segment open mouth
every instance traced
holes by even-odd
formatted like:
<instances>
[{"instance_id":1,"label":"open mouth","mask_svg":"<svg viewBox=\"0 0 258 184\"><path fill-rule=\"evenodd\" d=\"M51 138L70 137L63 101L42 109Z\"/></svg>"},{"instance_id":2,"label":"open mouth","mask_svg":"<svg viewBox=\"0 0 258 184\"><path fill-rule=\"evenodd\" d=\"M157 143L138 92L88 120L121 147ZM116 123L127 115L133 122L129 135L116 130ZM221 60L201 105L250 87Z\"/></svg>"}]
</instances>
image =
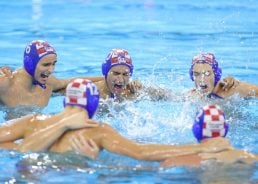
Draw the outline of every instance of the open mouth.
<instances>
[{"instance_id":1,"label":"open mouth","mask_svg":"<svg viewBox=\"0 0 258 184\"><path fill-rule=\"evenodd\" d=\"M50 73L41 73L41 75L40 76L45 79L49 77Z\"/></svg>"},{"instance_id":2,"label":"open mouth","mask_svg":"<svg viewBox=\"0 0 258 184\"><path fill-rule=\"evenodd\" d=\"M114 91L117 93L122 93L124 88L124 85L116 84L114 84Z\"/></svg>"},{"instance_id":3,"label":"open mouth","mask_svg":"<svg viewBox=\"0 0 258 184\"><path fill-rule=\"evenodd\" d=\"M200 83L198 87L198 90L202 91L204 93L208 92L208 85L204 83Z\"/></svg>"}]
</instances>

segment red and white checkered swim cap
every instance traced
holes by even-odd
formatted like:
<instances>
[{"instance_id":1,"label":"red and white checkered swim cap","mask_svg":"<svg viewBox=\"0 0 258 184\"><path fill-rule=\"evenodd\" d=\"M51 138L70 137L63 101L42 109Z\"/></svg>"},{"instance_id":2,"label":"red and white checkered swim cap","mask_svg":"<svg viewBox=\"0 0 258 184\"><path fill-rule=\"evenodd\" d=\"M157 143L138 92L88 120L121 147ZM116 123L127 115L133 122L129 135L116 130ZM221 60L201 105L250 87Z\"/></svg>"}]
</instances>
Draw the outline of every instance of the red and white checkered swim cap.
<instances>
[{"instance_id":1,"label":"red and white checkered swim cap","mask_svg":"<svg viewBox=\"0 0 258 184\"><path fill-rule=\"evenodd\" d=\"M64 106L70 105L73 106L79 106L85 109L88 113L90 118L92 118L94 114L98 107L99 101L99 92L96 85L92 82L90 80L82 79L75 79L75 80L68 84L66 90L66 95L64 101Z\"/></svg>"},{"instance_id":2,"label":"red and white checkered swim cap","mask_svg":"<svg viewBox=\"0 0 258 184\"><path fill-rule=\"evenodd\" d=\"M227 133L228 129L228 124L226 123L224 113L218 105L208 105L206 106L205 106L197 113L194 124L192 128L194 134L198 141L201 141L202 139L216 137L225 137Z\"/></svg>"},{"instance_id":3,"label":"red and white checkered swim cap","mask_svg":"<svg viewBox=\"0 0 258 184\"><path fill-rule=\"evenodd\" d=\"M133 65L132 61L131 56L130 56L128 51L124 49L120 48L114 48L116 49L112 49L110 53L108 55L106 59L102 65L102 72L105 77L107 77L109 70L113 67L119 65L123 65L129 67L130 72L131 76L133 72Z\"/></svg>"}]
</instances>

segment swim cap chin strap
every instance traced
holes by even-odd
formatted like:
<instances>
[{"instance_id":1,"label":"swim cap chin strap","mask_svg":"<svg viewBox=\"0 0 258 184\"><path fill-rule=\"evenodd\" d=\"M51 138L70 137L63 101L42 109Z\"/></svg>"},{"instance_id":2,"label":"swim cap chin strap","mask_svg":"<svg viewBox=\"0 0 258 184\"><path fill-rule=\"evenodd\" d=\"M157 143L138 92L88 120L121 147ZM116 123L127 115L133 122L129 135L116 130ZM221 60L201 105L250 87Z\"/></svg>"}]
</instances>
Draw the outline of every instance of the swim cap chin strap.
<instances>
[{"instance_id":1,"label":"swim cap chin strap","mask_svg":"<svg viewBox=\"0 0 258 184\"><path fill-rule=\"evenodd\" d=\"M68 84L66 90L66 95L64 101L64 106L78 106L85 109L88 112L89 118L92 118L96 111L98 107L99 103L99 92L97 87L94 83L89 80L83 79L75 79L75 80Z\"/></svg>"},{"instance_id":2,"label":"swim cap chin strap","mask_svg":"<svg viewBox=\"0 0 258 184\"><path fill-rule=\"evenodd\" d=\"M200 53L202 54L198 54L193 57L191 67L189 70L189 74L192 81L194 81L193 70L194 65L197 63L205 63L210 65L211 66L214 73L215 78L214 82L214 86L216 86L217 82L221 79L222 71L222 70L218 65L218 63L214 55L215 54L209 53Z\"/></svg>"},{"instance_id":3,"label":"swim cap chin strap","mask_svg":"<svg viewBox=\"0 0 258 184\"><path fill-rule=\"evenodd\" d=\"M42 84L35 80L35 73L37 65L40 59L47 55L52 54L53 54L57 55L55 50L50 44L45 41L41 40L35 40L26 46L24 53L24 57L23 62L24 68L30 75L33 79L33 83L34 85L38 85L45 89L47 87L43 84Z\"/></svg>"},{"instance_id":4,"label":"swim cap chin strap","mask_svg":"<svg viewBox=\"0 0 258 184\"><path fill-rule=\"evenodd\" d=\"M196 116L192 129L194 135L199 142L204 139L208 138L217 137L224 137L227 135L228 129L228 125L225 121L225 117L223 112L218 105L207 105L201 109L197 112Z\"/></svg>"}]
</instances>

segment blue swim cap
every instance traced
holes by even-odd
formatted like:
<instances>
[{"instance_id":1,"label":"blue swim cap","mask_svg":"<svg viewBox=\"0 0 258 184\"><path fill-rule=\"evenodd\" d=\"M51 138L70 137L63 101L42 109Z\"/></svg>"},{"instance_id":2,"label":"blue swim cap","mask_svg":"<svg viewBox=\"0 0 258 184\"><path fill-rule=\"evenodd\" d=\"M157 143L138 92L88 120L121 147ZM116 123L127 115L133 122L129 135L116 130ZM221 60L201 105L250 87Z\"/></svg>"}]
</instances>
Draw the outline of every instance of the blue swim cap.
<instances>
[{"instance_id":1,"label":"blue swim cap","mask_svg":"<svg viewBox=\"0 0 258 184\"><path fill-rule=\"evenodd\" d=\"M31 76L34 80L34 78L36 67L40 59L49 54L53 54L57 55L55 49L50 44L45 41L41 40L35 40L26 46L24 53L24 68Z\"/></svg>"},{"instance_id":2,"label":"blue swim cap","mask_svg":"<svg viewBox=\"0 0 258 184\"><path fill-rule=\"evenodd\" d=\"M83 108L88 112L89 116L89 118L92 118L96 111L98 107L99 101L99 92L97 87L92 81L85 79L75 79L74 81L70 82L67 86L66 91L66 95L64 101L64 106L70 105L71 106L78 106Z\"/></svg>"},{"instance_id":3,"label":"blue swim cap","mask_svg":"<svg viewBox=\"0 0 258 184\"><path fill-rule=\"evenodd\" d=\"M228 131L228 125L225 121L225 117L223 112L219 106L217 105L209 105L205 106L197 112L196 116L192 129L194 135L199 142L204 139L206 138L219 137L225 137Z\"/></svg>"},{"instance_id":4,"label":"blue swim cap","mask_svg":"<svg viewBox=\"0 0 258 184\"><path fill-rule=\"evenodd\" d=\"M222 70L223 69L219 68L218 63L214 55L215 54L209 53L201 53L196 55L195 55L192 60L191 69L190 67L189 73L191 80L194 81L193 72L193 66L197 63L206 63L210 65L211 66L214 73L215 79L214 84L215 86L220 79L222 74Z\"/></svg>"},{"instance_id":5,"label":"blue swim cap","mask_svg":"<svg viewBox=\"0 0 258 184\"><path fill-rule=\"evenodd\" d=\"M133 66L131 58L127 50L118 48L114 48L116 49L112 49L110 53L108 55L106 59L102 65L102 73L105 77L106 78L110 69L115 66L119 65L123 65L128 66L130 70L130 74L132 75L133 71Z\"/></svg>"}]
</instances>

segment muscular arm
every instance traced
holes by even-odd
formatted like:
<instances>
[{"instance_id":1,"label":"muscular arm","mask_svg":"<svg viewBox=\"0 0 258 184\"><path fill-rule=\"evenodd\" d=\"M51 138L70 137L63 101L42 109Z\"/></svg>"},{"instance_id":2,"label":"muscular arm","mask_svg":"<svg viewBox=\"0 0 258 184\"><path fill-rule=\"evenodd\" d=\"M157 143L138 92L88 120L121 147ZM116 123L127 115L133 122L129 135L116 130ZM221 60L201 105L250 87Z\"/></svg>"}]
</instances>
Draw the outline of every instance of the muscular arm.
<instances>
[{"instance_id":1,"label":"muscular arm","mask_svg":"<svg viewBox=\"0 0 258 184\"><path fill-rule=\"evenodd\" d=\"M258 97L258 86L256 85L245 82L240 81L236 80L232 80L232 77L230 82L234 82L228 88L224 88L225 86L224 82L225 83L230 80L226 80L227 78L219 82L215 87L213 91L213 93L217 94L219 96L223 97L223 98L231 96L235 94L239 94L242 97L249 97L254 96Z\"/></svg>"},{"instance_id":2,"label":"muscular arm","mask_svg":"<svg viewBox=\"0 0 258 184\"><path fill-rule=\"evenodd\" d=\"M0 128L0 143L12 142L19 139L23 138L25 134L25 129L27 128L29 121L31 121L34 117L33 115L29 115L13 120L11 120L7 122L2 126Z\"/></svg>"},{"instance_id":3,"label":"muscular arm","mask_svg":"<svg viewBox=\"0 0 258 184\"><path fill-rule=\"evenodd\" d=\"M84 120L86 120L86 114L84 110L81 111L77 113L74 113L68 116L59 118L58 116L54 116L45 120L43 120L39 123L44 126L42 129L36 131L24 138L24 139L20 145L18 146L18 150L22 152L31 151L39 151L48 150L50 146L51 146L68 130L72 130L82 128L91 127L95 127L99 126L98 124L94 123L88 123Z\"/></svg>"},{"instance_id":4,"label":"muscular arm","mask_svg":"<svg viewBox=\"0 0 258 184\"><path fill-rule=\"evenodd\" d=\"M196 166L200 165L202 161L208 160L212 160L226 164L232 164L238 162L246 163L247 164L251 164L258 161L258 155L254 155L243 150L230 149L232 150L225 150L220 152L214 153L202 153L189 155L179 156L172 157L168 159L161 163L160 167L164 168L176 166Z\"/></svg>"},{"instance_id":5,"label":"muscular arm","mask_svg":"<svg viewBox=\"0 0 258 184\"><path fill-rule=\"evenodd\" d=\"M192 155L187 155L171 157L172 158L167 159L159 165L161 166L159 167L165 168L177 166L198 166L200 165L202 160L200 156L197 154L190 154Z\"/></svg>"},{"instance_id":6,"label":"muscular arm","mask_svg":"<svg viewBox=\"0 0 258 184\"><path fill-rule=\"evenodd\" d=\"M65 125L66 121L67 120L60 120L59 122L53 123L53 120L50 120L47 122L51 124L45 128L40 130L33 133L29 136L24 139L19 145L17 149L22 152L31 151L44 151L48 149L67 129Z\"/></svg>"},{"instance_id":7,"label":"muscular arm","mask_svg":"<svg viewBox=\"0 0 258 184\"><path fill-rule=\"evenodd\" d=\"M76 77L68 79L58 79L53 76L51 76L48 81L47 83L52 86L53 90L53 92L60 93L64 93L65 89L68 84L69 83L75 79L77 78L81 78L91 80L92 82L96 82L100 81L104 79L102 76L87 77L83 76L85 77Z\"/></svg>"},{"instance_id":8,"label":"muscular arm","mask_svg":"<svg viewBox=\"0 0 258 184\"><path fill-rule=\"evenodd\" d=\"M175 156L191 154L198 153L205 151L216 151L230 147L227 143L223 143L222 139L217 139L211 144L207 144L204 146L199 144L185 145L172 145L150 144L139 144L135 142L129 140L123 137L110 127L107 125L103 125L101 128L101 132L98 132L98 134L103 134L99 146L109 151L114 153L131 157L137 159L141 160L154 161L161 161L170 157Z\"/></svg>"},{"instance_id":9,"label":"muscular arm","mask_svg":"<svg viewBox=\"0 0 258 184\"><path fill-rule=\"evenodd\" d=\"M221 162L227 164L232 164L238 162L246 163L247 164L251 164L258 161L258 156L247 152L243 150L239 150L233 149L235 150L220 151L222 152L214 153L200 153L199 156L200 156L202 160L210 160L212 159L218 161L216 162Z\"/></svg>"},{"instance_id":10,"label":"muscular arm","mask_svg":"<svg viewBox=\"0 0 258 184\"><path fill-rule=\"evenodd\" d=\"M238 85L235 88L236 92L240 94L240 96L245 97L255 96L258 97L258 86L256 85L244 82L242 82L240 81Z\"/></svg>"}]
</instances>

